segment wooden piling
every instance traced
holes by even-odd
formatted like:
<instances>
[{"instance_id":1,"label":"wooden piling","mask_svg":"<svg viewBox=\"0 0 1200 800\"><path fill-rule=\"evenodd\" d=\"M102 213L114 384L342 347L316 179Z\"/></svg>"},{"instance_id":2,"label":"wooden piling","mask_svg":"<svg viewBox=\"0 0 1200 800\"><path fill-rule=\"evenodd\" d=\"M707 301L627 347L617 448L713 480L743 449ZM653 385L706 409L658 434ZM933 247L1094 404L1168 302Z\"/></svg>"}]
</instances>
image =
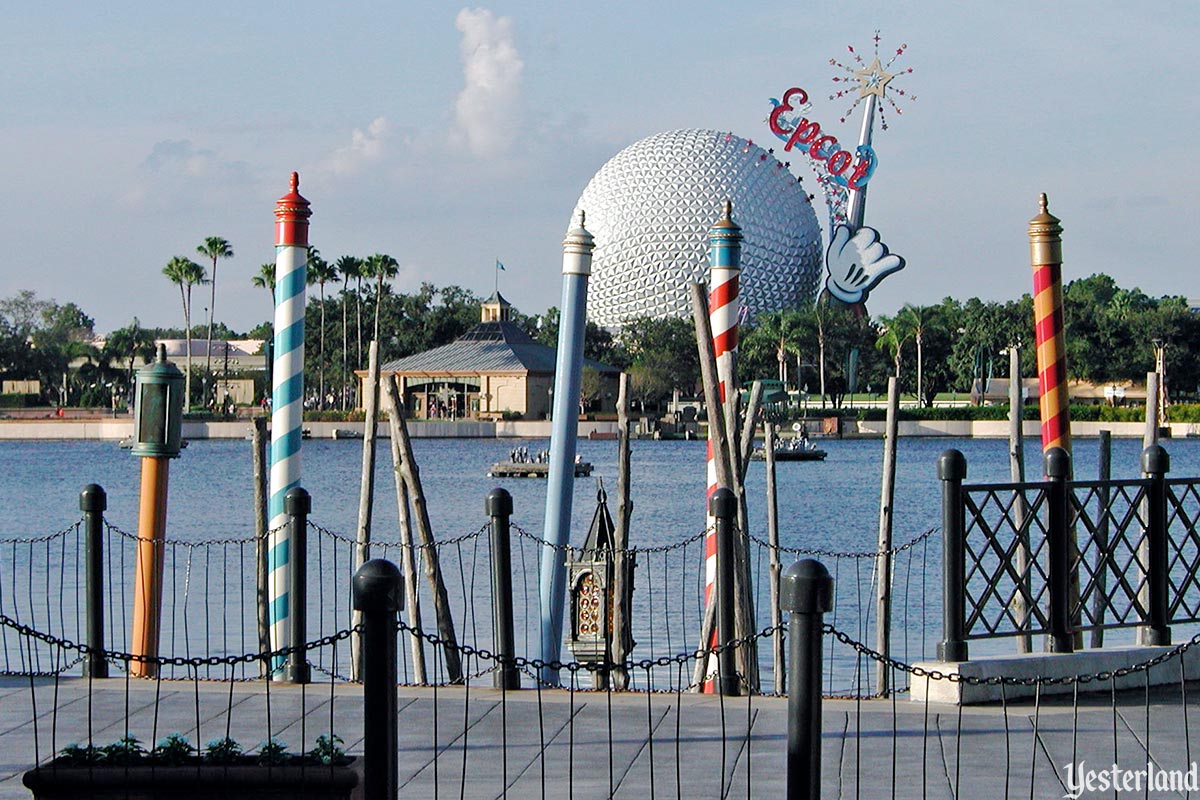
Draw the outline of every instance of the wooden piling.
<instances>
[{"instance_id":1,"label":"wooden piling","mask_svg":"<svg viewBox=\"0 0 1200 800\"><path fill-rule=\"evenodd\" d=\"M1011 482L1023 483L1025 479L1023 436L1023 408L1022 385L1019 348L1015 345L1009 345L1009 448ZM1021 586L1022 590L1014 595L1013 605L1014 615L1019 628L1029 628L1029 605L1025 598L1031 587L1029 576L1030 548L1029 533L1025 523L1028 512L1028 504L1023 492L1018 492L1018 496L1014 498L1013 512L1018 540L1015 561L1018 574L1024 576ZM1017 649L1019 653L1032 653L1032 638L1028 633L1017 637Z\"/></svg>"},{"instance_id":2,"label":"wooden piling","mask_svg":"<svg viewBox=\"0 0 1200 800\"><path fill-rule=\"evenodd\" d=\"M1158 444L1161 412L1159 405L1159 376L1157 372L1148 372L1146 378L1146 392L1145 423L1143 439L1143 449ZM1138 600L1142 608L1149 609L1150 605L1149 582L1146 567L1138 567L1141 586L1138 592ZM1150 565L1149 537L1144 535L1138 549L1138 565ZM1150 645L1150 627L1140 625L1136 630L1136 641L1139 646ZM1142 519L1149 519L1149 504L1147 500L1143 500L1141 509Z\"/></svg>"},{"instance_id":3,"label":"wooden piling","mask_svg":"<svg viewBox=\"0 0 1200 800\"><path fill-rule=\"evenodd\" d=\"M881 487L877 553L875 566L876 578L876 651L890 657L892 574L893 511L896 463L899 395L898 383L895 375L888 378L888 394ZM890 687L890 668L881 661L876 663L876 691L882 695L887 695Z\"/></svg>"},{"instance_id":4,"label":"wooden piling","mask_svg":"<svg viewBox=\"0 0 1200 800\"><path fill-rule=\"evenodd\" d=\"M764 422L764 450L766 469L767 515L769 554L769 561L771 616L771 624L774 629L781 630L782 620L780 585L782 567L779 551L779 535L775 455L776 429L772 422ZM787 687L784 636L776 635L772 639L774 679L774 689L776 694L785 695Z\"/></svg>"},{"instance_id":5,"label":"wooden piling","mask_svg":"<svg viewBox=\"0 0 1200 800\"><path fill-rule=\"evenodd\" d=\"M614 535L615 539L613 605L612 661L616 664L622 664L629 656L627 644L633 641L630 631L631 611L628 603L633 587L628 585L628 556L630 525L632 506L630 492L630 461L628 373L622 372L620 376L617 404L618 421L617 510ZM622 667L614 667L612 674L613 688L620 691L627 690L629 685L628 672Z\"/></svg>"},{"instance_id":6,"label":"wooden piling","mask_svg":"<svg viewBox=\"0 0 1200 800\"><path fill-rule=\"evenodd\" d=\"M267 430L267 417L255 416L252 421L251 443L252 447L253 496L255 531L256 617L259 648L261 653L271 652L267 580L268 569L267 546L268 519L267 498L268 491ZM260 659L260 678L269 679L270 667L268 659Z\"/></svg>"},{"instance_id":7,"label":"wooden piling","mask_svg":"<svg viewBox=\"0 0 1200 800\"><path fill-rule=\"evenodd\" d=\"M412 527L409 509L409 492L400 467L403 457L399 444L400 436L398 429L402 416L401 405L395 380L383 382L383 405L389 421L390 443L398 512L401 569L404 577L405 600L404 609L408 626L415 631L421 630L421 617L418 587L416 576L416 554L413 545ZM418 633L409 633L414 682L422 685L427 683L424 647L424 640Z\"/></svg>"},{"instance_id":8,"label":"wooden piling","mask_svg":"<svg viewBox=\"0 0 1200 800\"><path fill-rule=\"evenodd\" d=\"M693 315L708 417L708 425L714 449L714 461L718 485L737 492L740 483L730 433L731 426L726 424L729 418L719 395L719 383L705 288L699 284L692 284L690 288ZM739 638L750 635L753 626L752 611L740 599L735 605L735 633ZM710 649L716 624L715 598L707 606L701 627L700 649ZM748 567L748 560L737 556L738 544L745 553L746 545L744 528L741 536L735 537L735 581L737 586L749 588L748 574L739 574L742 568ZM755 647L738 647L739 669L748 679L757 669L753 654ZM698 659L694 674L694 682L700 687L707 673L708 658ZM743 597L743 592L734 591L736 597Z\"/></svg>"},{"instance_id":9,"label":"wooden piling","mask_svg":"<svg viewBox=\"0 0 1200 800\"><path fill-rule=\"evenodd\" d=\"M1097 555L1096 571L1094 577L1092 623L1095 627L1091 630L1090 648L1103 648L1105 611L1108 599L1107 590L1107 577L1111 560L1107 554L1109 547L1109 525L1110 515L1102 511L1095 526L1094 538ZM1111 431L1102 429L1099 433L1098 450L1098 497L1100 509L1108 509L1111 497Z\"/></svg>"},{"instance_id":10,"label":"wooden piling","mask_svg":"<svg viewBox=\"0 0 1200 800\"><path fill-rule=\"evenodd\" d=\"M430 585L439 637L443 640L443 647L448 679L452 683L461 683L463 679L461 661L449 602L440 567L439 557L432 531L418 467L413 457L410 440L403 414L397 414L396 437L401 457L398 464L410 493L417 522L417 533L423 553L424 572ZM386 381L394 386L387 390L399 396L399 390L395 387L396 375L389 375Z\"/></svg>"},{"instance_id":11,"label":"wooden piling","mask_svg":"<svg viewBox=\"0 0 1200 800\"><path fill-rule=\"evenodd\" d=\"M376 457L376 441L378 422L379 390L379 374L378 341L374 339L369 343L368 360L368 373L365 385L363 442L360 481L360 498L353 564L354 573L370 559L370 548ZM352 674L356 680L361 680L361 637L357 635L351 636L351 666ZM361 612L351 611L351 627L357 627L361 620Z\"/></svg>"}]
</instances>

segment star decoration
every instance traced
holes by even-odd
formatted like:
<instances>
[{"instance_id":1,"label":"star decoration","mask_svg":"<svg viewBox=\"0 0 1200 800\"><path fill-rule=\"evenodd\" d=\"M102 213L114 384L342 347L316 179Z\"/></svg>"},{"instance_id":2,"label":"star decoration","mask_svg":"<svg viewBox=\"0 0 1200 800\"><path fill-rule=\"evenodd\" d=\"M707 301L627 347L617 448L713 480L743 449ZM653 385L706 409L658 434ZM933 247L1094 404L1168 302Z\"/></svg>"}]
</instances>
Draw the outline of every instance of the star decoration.
<instances>
[{"instance_id":1,"label":"star decoration","mask_svg":"<svg viewBox=\"0 0 1200 800\"><path fill-rule=\"evenodd\" d=\"M873 50L871 63L851 45L846 48L853 60L844 63L835 58L828 62L843 74L832 77L834 84L858 84L858 90L839 87L829 94L829 100L854 99L841 116L841 122L845 122L864 99L873 104L877 103L881 127L885 130L889 128L888 113L903 113L896 100L916 101L916 96L907 90L896 88L896 81L913 73L913 68L892 67L906 54L907 44L901 44L884 63L880 56L880 37L877 31L873 39Z\"/></svg>"},{"instance_id":2,"label":"star decoration","mask_svg":"<svg viewBox=\"0 0 1200 800\"><path fill-rule=\"evenodd\" d=\"M870 67L866 69L855 71L855 75L861 83L860 96L864 98L873 94L883 99L888 84L894 76L885 72L878 57L876 57Z\"/></svg>"}]
</instances>

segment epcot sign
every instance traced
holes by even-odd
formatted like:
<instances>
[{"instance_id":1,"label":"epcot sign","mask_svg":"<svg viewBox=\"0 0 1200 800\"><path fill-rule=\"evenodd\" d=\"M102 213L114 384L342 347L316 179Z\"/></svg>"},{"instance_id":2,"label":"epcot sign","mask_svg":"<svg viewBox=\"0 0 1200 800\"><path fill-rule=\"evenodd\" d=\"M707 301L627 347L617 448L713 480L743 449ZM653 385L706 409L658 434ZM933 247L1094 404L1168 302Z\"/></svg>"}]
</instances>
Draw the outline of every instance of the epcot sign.
<instances>
[{"instance_id":1,"label":"epcot sign","mask_svg":"<svg viewBox=\"0 0 1200 800\"><path fill-rule=\"evenodd\" d=\"M847 151L839 147L837 136L822 135L821 124L805 117L795 120L785 117L786 112L795 110L791 104L792 99L797 97L800 105L808 104L808 95L802 88L792 87L784 93L782 102L771 99L776 104L769 118L770 131L785 142L784 151L790 151L798 144L802 144L809 157L824 164L827 171L841 185L855 191L866 186L875 169L876 161L871 145L861 145L857 148L858 160L854 163L849 177L843 177L855 158Z\"/></svg>"}]
</instances>

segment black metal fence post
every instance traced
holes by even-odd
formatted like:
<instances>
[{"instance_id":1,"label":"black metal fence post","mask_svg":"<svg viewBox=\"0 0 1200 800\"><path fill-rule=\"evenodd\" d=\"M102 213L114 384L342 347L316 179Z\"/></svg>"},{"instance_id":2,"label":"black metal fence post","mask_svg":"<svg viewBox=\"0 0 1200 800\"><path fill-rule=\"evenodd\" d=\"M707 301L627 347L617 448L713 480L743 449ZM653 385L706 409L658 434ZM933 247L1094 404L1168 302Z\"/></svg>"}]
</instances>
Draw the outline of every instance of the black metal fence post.
<instances>
[{"instance_id":1,"label":"black metal fence post","mask_svg":"<svg viewBox=\"0 0 1200 800\"><path fill-rule=\"evenodd\" d=\"M403 577L397 566L384 559L372 559L361 566L352 579L353 609L362 613L362 673L364 707L363 730L363 800L396 800L398 793L398 738L397 697L398 675L397 662L398 614L403 608Z\"/></svg>"},{"instance_id":2,"label":"black metal fence post","mask_svg":"<svg viewBox=\"0 0 1200 800\"><path fill-rule=\"evenodd\" d=\"M725 645L735 638L733 539L733 527L738 504L734 493L727 488L717 488L710 499L709 508L710 514L716 518L717 560L717 619L718 643L722 648L718 655L719 685L720 694L734 696L739 694L739 680L736 670L734 649Z\"/></svg>"},{"instance_id":3,"label":"black metal fence post","mask_svg":"<svg viewBox=\"0 0 1200 800\"><path fill-rule=\"evenodd\" d=\"M288 598L290 619L290 645L295 648L288 657L283 676L285 681L296 683L309 683L311 677L306 653L302 645L307 642L306 610L307 606L307 521L311 508L311 498L308 492L300 487L294 487L284 495L284 508L288 518L288 548L291 568Z\"/></svg>"},{"instance_id":4,"label":"black metal fence post","mask_svg":"<svg viewBox=\"0 0 1200 800\"><path fill-rule=\"evenodd\" d=\"M83 663L83 675L95 678L108 678L108 665L104 651L104 631L103 534L104 528L103 517L107 504L106 494L103 488L96 484L89 484L81 492L79 500L80 508L84 515L85 537L86 623L86 641L91 651Z\"/></svg>"},{"instance_id":5,"label":"black metal fence post","mask_svg":"<svg viewBox=\"0 0 1200 800\"><path fill-rule=\"evenodd\" d=\"M1169 626L1168 593L1169 585L1166 475L1170 468L1170 458L1166 450L1158 445L1151 445L1143 451L1141 459L1142 472L1149 476L1147 536L1149 562L1147 571L1148 605L1146 644L1156 646L1171 645L1171 630Z\"/></svg>"},{"instance_id":6,"label":"black metal fence post","mask_svg":"<svg viewBox=\"0 0 1200 800\"><path fill-rule=\"evenodd\" d=\"M494 687L501 690L520 689L520 673L514 662L515 656L510 536L510 520L513 509L512 495L504 488L495 488L486 496L485 509L491 520L491 548L493 579L494 648L501 667L493 675Z\"/></svg>"},{"instance_id":7,"label":"black metal fence post","mask_svg":"<svg viewBox=\"0 0 1200 800\"><path fill-rule=\"evenodd\" d=\"M1047 495L1048 509L1047 542L1049 553L1048 577L1050 653L1071 653L1074 649L1074 636L1072 631L1070 601L1072 545L1068 483L1071 472L1070 455L1062 447L1052 447L1044 453L1044 469L1048 484Z\"/></svg>"},{"instance_id":8,"label":"black metal fence post","mask_svg":"<svg viewBox=\"0 0 1200 800\"><path fill-rule=\"evenodd\" d=\"M943 616L944 638L937 646L938 660L952 662L966 661L968 657L968 646L965 640L965 540L966 532L964 496L962 486L967 474L967 462L962 452L948 448L938 459L938 476L942 483L942 522L944 586L943 591Z\"/></svg>"},{"instance_id":9,"label":"black metal fence post","mask_svg":"<svg viewBox=\"0 0 1200 800\"><path fill-rule=\"evenodd\" d=\"M787 800L816 800L820 797L822 710L822 660L824 625L822 615L832 609L834 583L827 569L818 560L806 559L790 565L783 573L781 587L781 603L784 611L789 612L788 729Z\"/></svg>"}]
</instances>

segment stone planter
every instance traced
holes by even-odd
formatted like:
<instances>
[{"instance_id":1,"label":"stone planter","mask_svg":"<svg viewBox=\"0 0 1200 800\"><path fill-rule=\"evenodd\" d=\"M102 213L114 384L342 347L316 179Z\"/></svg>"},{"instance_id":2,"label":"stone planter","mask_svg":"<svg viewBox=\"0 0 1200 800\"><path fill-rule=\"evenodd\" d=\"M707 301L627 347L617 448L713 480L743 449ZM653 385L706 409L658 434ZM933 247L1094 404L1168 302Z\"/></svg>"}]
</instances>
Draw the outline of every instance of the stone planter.
<instances>
[{"instance_id":1,"label":"stone planter","mask_svg":"<svg viewBox=\"0 0 1200 800\"><path fill-rule=\"evenodd\" d=\"M23 782L37 800L75 800L82 797L91 800L209 800L213 798L231 798L295 800L348 800L360 783L361 759L350 759L348 764L334 766L308 763L267 766L251 763L220 765L194 763L175 766L142 764L134 766L110 765L66 765L54 762L28 771L23 775Z\"/></svg>"}]
</instances>

